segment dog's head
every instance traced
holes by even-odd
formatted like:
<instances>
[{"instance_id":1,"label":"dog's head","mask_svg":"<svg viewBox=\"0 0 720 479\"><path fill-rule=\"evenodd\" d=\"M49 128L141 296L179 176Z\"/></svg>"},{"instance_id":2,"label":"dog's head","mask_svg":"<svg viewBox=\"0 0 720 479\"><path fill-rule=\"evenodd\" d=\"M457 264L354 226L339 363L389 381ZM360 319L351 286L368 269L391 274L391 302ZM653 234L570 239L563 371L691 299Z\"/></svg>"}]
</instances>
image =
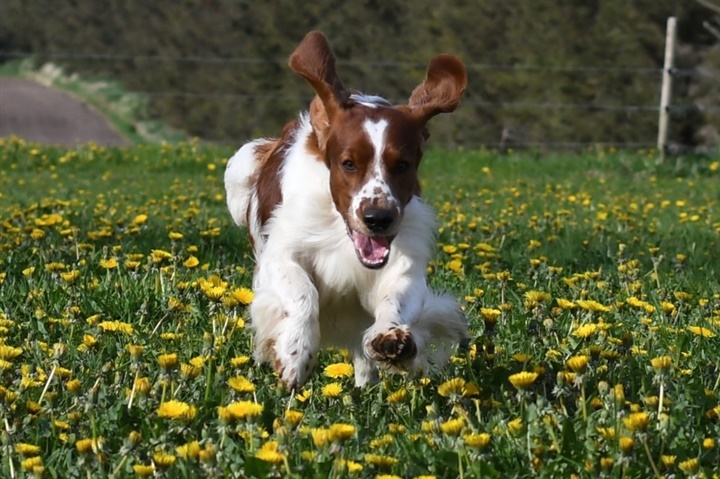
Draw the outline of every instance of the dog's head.
<instances>
[{"instance_id":1,"label":"dog's head","mask_svg":"<svg viewBox=\"0 0 720 479\"><path fill-rule=\"evenodd\" d=\"M423 152L423 145L428 136L426 123L437 114L456 110L467 83L466 69L458 58L448 55L438 55L431 60L424 80L412 93L407 104L394 106L382 98L357 94L345 89L335 70L335 58L325 36L318 32L311 32L303 40L290 57L289 64L291 69L302 76L311 84L317 95L311 104L310 117L318 149L330 171L330 188L335 206L345 222L360 262L368 268L382 268L389 257L391 242L397 233L403 217L404 208L412 198L420 193L417 172Z\"/></svg>"}]
</instances>

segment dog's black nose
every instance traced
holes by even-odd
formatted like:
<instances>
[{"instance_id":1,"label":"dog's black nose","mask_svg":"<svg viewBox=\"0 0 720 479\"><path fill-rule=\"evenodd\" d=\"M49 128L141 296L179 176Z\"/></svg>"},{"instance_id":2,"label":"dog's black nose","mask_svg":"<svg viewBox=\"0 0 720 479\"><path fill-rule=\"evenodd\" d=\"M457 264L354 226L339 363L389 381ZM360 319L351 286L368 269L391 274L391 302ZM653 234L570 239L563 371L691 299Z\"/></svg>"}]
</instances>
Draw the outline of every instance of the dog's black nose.
<instances>
[{"instance_id":1,"label":"dog's black nose","mask_svg":"<svg viewBox=\"0 0 720 479\"><path fill-rule=\"evenodd\" d=\"M363 214L363 220L366 226L373 232L377 233L385 231L391 225L395 218L394 212L390 210L373 208L367 208Z\"/></svg>"}]
</instances>

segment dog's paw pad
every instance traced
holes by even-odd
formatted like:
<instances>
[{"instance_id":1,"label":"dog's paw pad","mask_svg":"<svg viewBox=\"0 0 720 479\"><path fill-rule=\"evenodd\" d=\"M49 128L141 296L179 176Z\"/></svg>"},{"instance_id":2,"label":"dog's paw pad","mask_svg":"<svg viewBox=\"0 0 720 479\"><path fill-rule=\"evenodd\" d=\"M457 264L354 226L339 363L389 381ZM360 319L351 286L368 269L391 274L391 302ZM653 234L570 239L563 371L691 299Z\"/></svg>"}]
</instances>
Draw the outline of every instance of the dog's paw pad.
<instances>
[{"instance_id":1,"label":"dog's paw pad","mask_svg":"<svg viewBox=\"0 0 720 479\"><path fill-rule=\"evenodd\" d=\"M410 332L399 328L393 328L374 337L370 342L371 356L372 359L390 364L394 366L414 358L417 353L417 348Z\"/></svg>"}]
</instances>

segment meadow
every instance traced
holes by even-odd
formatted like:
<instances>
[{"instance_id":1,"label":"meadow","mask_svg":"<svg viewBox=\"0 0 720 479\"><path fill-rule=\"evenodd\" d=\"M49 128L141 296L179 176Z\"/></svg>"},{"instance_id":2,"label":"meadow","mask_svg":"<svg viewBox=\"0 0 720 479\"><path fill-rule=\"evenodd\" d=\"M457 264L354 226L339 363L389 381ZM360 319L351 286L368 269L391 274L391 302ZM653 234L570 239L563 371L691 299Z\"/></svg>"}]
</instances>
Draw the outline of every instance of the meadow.
<instances>
[{"instance_id":1,"label":"meadow","mask_svg":"<svg viewBox=\"0 0 720 479\"><path fill-rule=\"evenodd\" d=\"M490 151L428 151L421 170L425 196L438 212L438 253L428 268L431 285L458 296L469 318L472 340L443 371L421 377L384 376L381 384L360 390L353 387L352 367L345 350L326 350L308 386L292 393L279 387L272 369L254 362L246 307L252 300L253 259L244 231L234 226L225 208L222 175L230 149L190 142L111 149L90 145L69 149L28 144L16 138L0 140L0 381L1 474L4 478L195 477L402 478L617 477L720 477L720 161L710 158L688 158L657 166L654 152L592 149L576 154L499 153Z\"/></svg>"}]
</instances>

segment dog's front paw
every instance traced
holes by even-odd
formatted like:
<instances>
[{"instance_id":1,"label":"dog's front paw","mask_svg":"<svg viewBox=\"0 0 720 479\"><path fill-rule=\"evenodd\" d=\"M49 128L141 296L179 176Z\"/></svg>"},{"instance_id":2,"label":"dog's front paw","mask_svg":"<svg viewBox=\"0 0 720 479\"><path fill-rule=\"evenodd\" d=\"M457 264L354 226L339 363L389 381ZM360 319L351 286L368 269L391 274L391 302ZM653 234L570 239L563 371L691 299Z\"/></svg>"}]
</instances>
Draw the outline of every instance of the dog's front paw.
<instances>
[{"instance_id":1,"label":"dog's front paw","mask_svg":"<svg viewBox=\"0 0 720 479\"><path fill-rule=\"evenodd\" d=\"M388 367L400 369L407 369L406 364L410 362L417 354L417 347L410 331L404 328L394 327L370 337L366 340L365 349L366 355L371 359L379 362Z\"/></svg>"},{"instance_id":2,"label":"dog's front paw","mask_svg":"<svg viewBox=\"0 0 720 479\"><path fill-rule=\"evenodd\" d=\"M289 354L276 357L274 367L279 376L280 383L289 391L296 390L303 386L307 381L314 368L316 361L316 356L311 351L297 349L291 351Z\"/></svg>"}]
</instances>

